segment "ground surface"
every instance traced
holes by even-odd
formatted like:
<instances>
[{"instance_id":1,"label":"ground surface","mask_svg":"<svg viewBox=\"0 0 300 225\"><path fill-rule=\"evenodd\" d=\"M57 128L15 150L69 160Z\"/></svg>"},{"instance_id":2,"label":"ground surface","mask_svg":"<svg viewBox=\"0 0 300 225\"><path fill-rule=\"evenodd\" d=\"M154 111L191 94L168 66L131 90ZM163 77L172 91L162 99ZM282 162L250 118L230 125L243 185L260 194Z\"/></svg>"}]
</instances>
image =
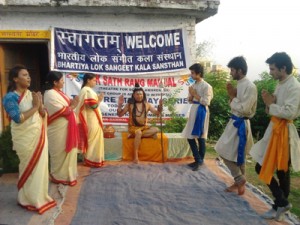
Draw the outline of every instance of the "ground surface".
<instances>
[{"instance_id":1,"label":"ground surface","mask_svg":"<svg viewBox=\"0 0 300 225\"><path fill-rule=\"evenodd\" d=\"M232 178L212 159L207 159L204 166L198 172L193 172L185 165L192 160L180 160L161 164L142 162L138 165L127 162L107 162L103 168L97 169L91 169L78 164L79 177L77 185L73 187L51 184L49 194L56 199L59 206L48 211L42 215L22 209L16 204L17 188L16 190L17 174L6 174L0 177L0 224L24 225L47 224L65 225L70 224L98 224L102 225L117 224L173 224L259 224L298 224L286 218L285 222L266 221L260 218L259 214L265 212L270 207L266 201L254 192L249 184L244 195L240 196L234 193L224 193L224 188L232 183Z\"/></svg>"}]
</instances>

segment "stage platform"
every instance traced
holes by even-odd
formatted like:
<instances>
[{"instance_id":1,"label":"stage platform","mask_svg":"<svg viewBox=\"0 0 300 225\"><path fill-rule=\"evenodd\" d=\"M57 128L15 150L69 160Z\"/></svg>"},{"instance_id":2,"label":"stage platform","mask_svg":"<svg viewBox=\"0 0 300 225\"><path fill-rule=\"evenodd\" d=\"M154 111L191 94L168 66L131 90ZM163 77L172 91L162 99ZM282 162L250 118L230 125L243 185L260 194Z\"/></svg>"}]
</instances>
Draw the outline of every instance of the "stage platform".
<instances>
[{"instance_id":1,"label":"stage platform","mask_svg":"<svg viewBox=\"0 0 300 225\"><path fill-rule=\"evenodd\" d=\"M168 160L180 159L193 156L192 155L192 154L186 138L183 138L180 133L164 133L164 135L168 138L165 140L163 140L168 142L167 157L165 155L165 161ZM123 144L122 133L124 132L115 132L115 137L113 138L105 138L105 160L108 161L118 161L122 160L123 150ZM162 149L158 149L159 152Z\"/></svg>"}]
</instances>

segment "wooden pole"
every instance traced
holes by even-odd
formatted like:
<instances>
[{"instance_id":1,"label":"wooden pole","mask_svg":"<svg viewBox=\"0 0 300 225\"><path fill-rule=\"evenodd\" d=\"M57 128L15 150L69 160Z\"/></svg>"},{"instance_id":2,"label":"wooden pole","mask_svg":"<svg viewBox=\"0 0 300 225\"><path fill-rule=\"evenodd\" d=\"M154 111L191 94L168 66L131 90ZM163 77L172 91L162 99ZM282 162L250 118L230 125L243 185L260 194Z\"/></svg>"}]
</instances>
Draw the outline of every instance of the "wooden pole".
<instances>
[{"instance_id":1,"label":"wooden pole","mask_svg":"<svg viewBox=\"0 0 300 225\"><path fill-rule=\"evenodd\" d=\"M161 137L161 144L162 154L162 158L163 164L165 162L164 155L164 151L163 138L162 123L162 111L161 109L160 116L160 123ZM162 90L161 92L161 102L162 100Z\"/></svg>"}]
</instances>

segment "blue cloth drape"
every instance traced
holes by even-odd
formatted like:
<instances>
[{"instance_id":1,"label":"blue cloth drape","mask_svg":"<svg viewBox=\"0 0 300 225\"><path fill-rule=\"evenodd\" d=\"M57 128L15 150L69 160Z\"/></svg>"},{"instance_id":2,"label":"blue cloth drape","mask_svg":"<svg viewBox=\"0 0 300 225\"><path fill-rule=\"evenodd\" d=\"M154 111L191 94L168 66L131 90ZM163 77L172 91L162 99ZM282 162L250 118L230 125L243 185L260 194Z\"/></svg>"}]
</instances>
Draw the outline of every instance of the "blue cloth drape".
<instances>
[{"instance_id":1,"label":"blue cloth drape","mask_svg":"<svg viewBox=\"0 0 300 225\"><path fill-rule=\"evenodd\" d=\"M246 134L246 130L245 121L244 123L245 118L241 118L234 115L231 116L231 117L234 121L233 125L238 129L239 142L238 147L237 164L239 166L243 164L244 164L245 156L244 157L245 152L245 148L247 139Z\"/></svg>"},{"instance_id":2,"label":"blue cloth drape","mask_svg":"<svg viewBox=\"0 0 300 225\"><path fill-rule=\"evenodd\" d=\"M206 108L205 106L200 104L199 102L193 101L193 104L197 104L199 105L197 111L196 117L194 125L192 132L192 136L193 135L201 137L203 133L204 128L204 124L206 115Z\"/></svg>"}]
</instances>

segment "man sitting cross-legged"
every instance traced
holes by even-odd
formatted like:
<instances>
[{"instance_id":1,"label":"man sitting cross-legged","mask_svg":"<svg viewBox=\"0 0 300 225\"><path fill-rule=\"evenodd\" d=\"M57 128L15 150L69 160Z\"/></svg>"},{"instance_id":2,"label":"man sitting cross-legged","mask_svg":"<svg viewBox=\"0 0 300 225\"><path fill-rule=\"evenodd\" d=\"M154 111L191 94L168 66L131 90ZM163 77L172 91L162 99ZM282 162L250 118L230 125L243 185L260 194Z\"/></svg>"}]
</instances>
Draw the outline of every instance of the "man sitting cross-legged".
<instances>
[{"instance_id":1,"label":"man sitting cross-legged","mask_svg":"<svg viewBox=\"0 0 300 225\"><path fill-rule=\"evenodd\" d=\"M159 104L157 109L151 104L147 102L146 95L144 91L137 82L133 91L132 97L124 107L121 106L124 104L124 96L122 95L119 96L118 103L117 116L121 117L129 111L129 116L128 127L129 137L134 137L134 163L138 163L138 152L141 142L141 138L146 137L150 137L157 138L157 134L159 131L159 129L155 127L151 127L147 125L147 114L149 111L155 115L159 115L162 111L162 100L159 101Z\"/></svg>"}]
</instances>

